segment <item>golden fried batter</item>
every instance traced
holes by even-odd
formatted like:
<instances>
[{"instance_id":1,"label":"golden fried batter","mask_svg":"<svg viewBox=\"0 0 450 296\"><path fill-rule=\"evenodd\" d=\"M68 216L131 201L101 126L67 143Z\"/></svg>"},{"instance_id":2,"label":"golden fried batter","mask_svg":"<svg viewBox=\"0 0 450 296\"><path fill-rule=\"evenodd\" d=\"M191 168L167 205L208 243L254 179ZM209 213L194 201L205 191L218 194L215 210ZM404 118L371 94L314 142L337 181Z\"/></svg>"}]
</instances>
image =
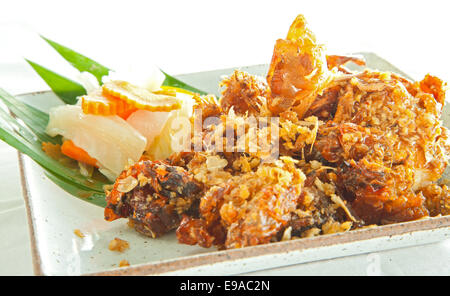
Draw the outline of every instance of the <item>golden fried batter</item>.
<instances>
[{"instance_id":1,"label":"golden fried batter","mask_svg":"<svg viewBox=\"0 0 450 296\"><path fill-rule=\"evenodd\" d=\"M428 75L424 81L414 84L394 74L368 71L354 75L348 75L340 79L341 90L334 116L327 126L321 129L316 146L325 160L338 165L339 183L346 198L352 201L353 209L368 223L387 223L411 220L429 215L424 198L417 190L439 179L446 167L450 149L446 142L448 137L446 130L439 121L441 110L442 90L443 82Z\"/></svg>"},{"instance_id":2,"label":"golden fried batter","mask_svg":"<svg viewBox=\"0 0 450 296\"><path fill-rule=\"evenodd\" d=\"M181 219L181 215L192 208L196 203L202 191L202 185L194 180L191 174L187 172L181 167L168 165L167 163L156 161L154 162L146 160L138 163L125 170L117 179L111 191L107 192L106 198L108 203L105 209L105 220L112 221L118 218L129 218L137 231L149 236L156 237L160 236L170 230L177 228Z\"/></svg>"},{"instance_id":3,"label":"golden fried batter","mask_svg":"<svg viewBox=\"0 0 450 296\"><path fill-rule=\"evenodd\" d=\"M227 114L232 107L236 114L245 115L243 114L256 115L260 115L262 110L266 108L266 99L268 87L265 81L255 76L242 71L235 70L233 74L228 78L225 79L221 82L221 86L225 86L220 103L220 105Z\"/></svg>"},{"instance_id":4,"label":"golden fried batter","mask_svg":"<svg viewBox=\"0 0 450 296\"><path fill-rule=\"evenodd\" d=\"M342 69L341 67L345 65L346 63L351 62L357 65L361 66L365 66L365 61L363 57L357 56L349 56L331 55L327 55L326 57L327 65L328 69L338 68Z\"/></svg>"},{"instance_id":5,"label":"golden fried batter","mask_svg":"<svg viewBox=\"0 0 450 296\"><path fill-rule=\"evenodd\" d=\"M225 183L211 188L200 201L199 211L201 218L196 220L185 219L185 224L177 232L178 240L192 244L197 243L203 246L208 246L214 241L217 245L224 244L224 248L235 248L266 243L271 241L283 227L287 225L291 218L291 213L296 209L305 177L301 170L296 168L292 159L285 158L272 165L267 164L259 167L257 171L233 177Z\"/></svg>"}]
</instances>

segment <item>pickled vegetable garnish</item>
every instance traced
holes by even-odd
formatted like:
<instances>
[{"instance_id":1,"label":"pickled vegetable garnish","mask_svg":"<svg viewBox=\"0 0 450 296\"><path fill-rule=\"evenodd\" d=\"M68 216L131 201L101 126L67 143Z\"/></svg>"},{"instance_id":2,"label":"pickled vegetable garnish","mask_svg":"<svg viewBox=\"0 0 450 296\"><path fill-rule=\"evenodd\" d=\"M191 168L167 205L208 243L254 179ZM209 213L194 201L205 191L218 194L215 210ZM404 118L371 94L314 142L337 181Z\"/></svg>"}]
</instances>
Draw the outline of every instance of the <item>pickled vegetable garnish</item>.
<instances>
[{"instance_id":1,"label":"pickled vegetable garnish","mask_svg":"<svg viewBox=\"0 0 450 296\"><path fill-rule=\"evenodd\" d=\"M181 108L181 101L175 96L163 94L155 94L142 87L136 86L125 81L111 81L106 83L102 87L103 93L119 99L136 108L151 111L156 111L167 112Z\"/></svg>"},{"instance_id":2,"label":"pickled vegetable garnish","mask_svg":"<svg viewBox=\"0 0 450 296\"><path fill-rule=\"evenodd\" d=\"M132 113L137 110L137 108L120 99L111 96L106 94L102 94L101 88L99 90L89 94L81 97L81 104L83 113L88 114L109 116L110 115L117 115L125 119Z\"/></svg>"}]
</instances>

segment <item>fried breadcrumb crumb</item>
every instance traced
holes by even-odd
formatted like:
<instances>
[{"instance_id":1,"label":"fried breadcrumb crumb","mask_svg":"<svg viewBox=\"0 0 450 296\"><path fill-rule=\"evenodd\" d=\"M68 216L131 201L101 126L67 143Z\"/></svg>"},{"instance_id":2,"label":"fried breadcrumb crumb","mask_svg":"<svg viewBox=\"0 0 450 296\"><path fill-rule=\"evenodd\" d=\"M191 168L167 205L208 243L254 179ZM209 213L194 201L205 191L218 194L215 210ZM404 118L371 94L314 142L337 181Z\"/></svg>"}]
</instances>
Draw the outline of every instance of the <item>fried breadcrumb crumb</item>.
<instances>
[{"instance_id":1,"label":"fried breadcrumb crumb","mask_svg":"<svg viewBox=\"0 0 450 296\"><path fill-rule=\"evenodd\" d=\"M75 229L74 232L74 234L81 238L84 238L85 236L79 229Z\"/></svg>"},{"instance_id":2,"label":"fried breadcrumb crumb","mask_svg":"<svg viewBox=\"0 0 450 296\"><path fill-rule=\"evenodd\" d=\"M119 263L119 267L126 267L130 266L129 262L126 260L121 260Z\"/></svg>"},{"instance_id":3,"label":"fried breadcrumb crumb","mask_svg":"<svg viewBox=\"0 0 450 296\"><path fill-rule=\"evenodd\" d=\"M129 249L129 243L126 241L119 238L113 238L115 239L111 240L108 246L108 249L112 251L123 252L128 249Z\"/></svg>"}]
</instances>

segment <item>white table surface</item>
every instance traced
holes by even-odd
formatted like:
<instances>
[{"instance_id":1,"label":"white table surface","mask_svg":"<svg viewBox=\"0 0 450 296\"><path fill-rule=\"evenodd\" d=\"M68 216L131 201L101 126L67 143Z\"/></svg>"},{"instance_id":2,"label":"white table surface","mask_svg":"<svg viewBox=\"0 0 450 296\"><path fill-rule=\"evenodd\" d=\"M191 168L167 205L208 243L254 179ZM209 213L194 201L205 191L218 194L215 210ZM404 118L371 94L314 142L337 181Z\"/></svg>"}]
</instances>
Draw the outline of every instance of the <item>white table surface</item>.
<instances>
[{"instance_id":1,"label":"white table surface","mask_svg":"<svg viewBox=\"0 0 450 296\"><path fill-rule=\"evenodd\" d=\"M115 69L126 68L155 63L170 73L175 74L270 62L274 41L285 35L291 22L298 13L304 13L320 41L327 44L329 52L341 53L363 51L372 51L385 58L413 77L419 79L429 72L450 82L449 60L450 44L447 33L450 28L449 5L444 1L343 1L313 3L300 1L191 1L149 2L129 0L125 8L122 1L20 1L0 2L0 86L13 94L48 89L23 60L27 57L69 77L75 77L77 73L38 38L38 33L71 47ZM256 275L450 275L450 240L438 243L316 262L250 273ZM32 275L32 269L28 226L21 189L16 150L0 142L0 246L0 275Z\"/></svg>"}]
</instances>

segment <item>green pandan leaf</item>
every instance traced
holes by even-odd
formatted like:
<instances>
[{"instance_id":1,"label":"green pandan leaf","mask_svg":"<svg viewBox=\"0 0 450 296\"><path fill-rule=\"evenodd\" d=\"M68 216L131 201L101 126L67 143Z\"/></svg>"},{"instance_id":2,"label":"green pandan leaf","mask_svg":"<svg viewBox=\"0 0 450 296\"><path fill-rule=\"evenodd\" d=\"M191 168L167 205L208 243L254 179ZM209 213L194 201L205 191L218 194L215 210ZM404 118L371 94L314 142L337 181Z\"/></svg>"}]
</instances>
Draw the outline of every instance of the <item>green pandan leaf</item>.
<instances>
[{"instance_id":1,"label":"green pandan leaf","mask_svg":"<svg viewBox=\"0 0 450 296\"><path fill-rule=\"evenodd\" d=\"M67 104L75 104L77 101L77 97L86 94L86 92L82 85L70 79L64 77L38 64L26 59L26 60L33 68L38 74L47 84L57 96Z\"/></svg>"},{"instance_id":2,"label":"green pandan leaf","mask_svg":"<svg viewBox=\"0 0 450 296\"><path fill-rule=\"evenodd\" d=\"M67 61L74 67L81 72L85 71L90 73L95 76L100 84L102 84L102 77L107 75L111 69L106 67L91 59L71 49L42 36L41 37L48 43ZM165 75L165 79L163 85L176 87L194 92L202 95L206 95L207 93L192 86L191 86L161 70L161 72Z\"/></svg>"},{"instance_id":3,"label":"green pandan leaf","mask_svg":"<svg viewBox=\"0 0 450 296\"><path fill-rule=\"evenodd\" d=\"M81 72L85 71L90 73L95 76L100 84L102 84L102 77L108 75L110 69L87 57L71 49L42 36L41 37L50 45L67 61L75 68Z\"/></svg>"},{"instance_id":4,"label":"green pandan leaf","mask_svg":"<svg viewBox=\"0 0 450 296\"><path fill-rule=\"evenodd\" d=\"M165 76L166 77L163 83L163 85L167 86L171 86L176 87L187 90L192 92L197 93L201 95L205 95L208 93L189 85L178 79L168 74L162 70L161 71Z\"/></svg>"},{"instance_id":5,"label":"green pandan leaf","mask_svg":"<svg viewBox=\"0 0 450 296\"><path fill-rule=\"evenodd\" d=\"M8 107L10 112L0 108L0 139L21 152L27 155L46 170L47 174L52 177L51 179L65 190L85 200L98 205L103 205L99 197L104 196L103 186L109 182L95 177L88 177L81 175L78 169L71 168L59 161L52 158L42 150L42 142L47 142L58 143L59 138L52 138L45 134L45 130L48 120L48 116L46 113L36 109L25 103L20 101L0 88L0 100Z\"/></svg>"},{"instance_id":6,"label":"green pandan leaf","mask_svg":"<svg viewBox=\"0 0 450 296\"><path fill-rule=\"evenodd\" d=\"M106 207L106 203L105 194L95 191L82 189L78 184L69 181L58 175L53 174L47 170L46 176L61 188L65 191L83 200L91 203L101 207Z\"/></svg>"}]
</instances>

